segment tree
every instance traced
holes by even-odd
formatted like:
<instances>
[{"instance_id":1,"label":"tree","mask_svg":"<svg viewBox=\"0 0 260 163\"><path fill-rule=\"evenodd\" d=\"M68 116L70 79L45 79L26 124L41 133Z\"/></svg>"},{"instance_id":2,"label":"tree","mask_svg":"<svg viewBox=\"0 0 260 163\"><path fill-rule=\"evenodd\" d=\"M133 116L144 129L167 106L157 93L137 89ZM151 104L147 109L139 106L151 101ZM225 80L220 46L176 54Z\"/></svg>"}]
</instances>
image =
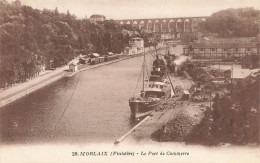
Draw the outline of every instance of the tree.
<instances>
[{"instance_id":1,"label":"tree","mask_svg":"<svg viewBox=\"0 0 260 163\"><path fill-rule=\"evenodd\" d=\"M55 16L56 15L59 15L59 12L57 6L54 11Z\"/></svg>"},{"instance_id":2,"label":"tree","mask_svg":"<svg viewBox=\"0 0 260 163\"><path fill-rule=\"evenodd\" d=\"M21 5L19 0L11 4L4 0L0 0L0 48L0 70L1 76L0 83L0 87L13 84L16 82L23 82L38 75L38 74L45 63L47 68L50 60L54 61L56 67L62 66L72 59L73 59L75 54L97 52L102 54L108 51L119 53L127 46L130 38L128 34L125 37L122 32L123 28L113 20L104 21L97 24L93 24L87 19L78 19L68 11L64 14L59 12L57 7L53 10L45 9L41 11L25 5Z\"/></svg>"},{"instance_id":3,"label":"tree","mask_svg":"<svg viewBox=\"0 0 260 163\"><path fill-rule=\"evenodd\" d=\"M258 27L255 21L260 19L260 10L256 10L253 8L241 8L237 9L232 9L222 10L218 12L212 14L205 22L201 22L200 25L200 31L204 33L216 33L220 36L230 36L241 37L256 36L258 33Z\"/></svg>"}]
</instances>

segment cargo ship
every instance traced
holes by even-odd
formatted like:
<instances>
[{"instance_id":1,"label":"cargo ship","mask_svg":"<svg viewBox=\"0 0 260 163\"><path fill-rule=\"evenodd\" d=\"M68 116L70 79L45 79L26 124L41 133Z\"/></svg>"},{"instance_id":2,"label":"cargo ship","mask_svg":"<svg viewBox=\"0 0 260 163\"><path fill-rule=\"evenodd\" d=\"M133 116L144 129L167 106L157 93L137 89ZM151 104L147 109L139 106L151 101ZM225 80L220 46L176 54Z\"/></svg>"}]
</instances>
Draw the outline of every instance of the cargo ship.
<instances>
[{"instance_id":1,"label":"cargo ship","mask_svg":"<svg viewBox=\"0 0 260 163\"><path fill-rule=\"evenodd\" d=\"M156 54L156 58L153 63L152 70L149 76L145 80L145 72L146 68L145 59L145 51L144 54L144 61L142 67L143 80L142 83L143 84L142 89L139 94L134 94L134 96L129 99L129 105L131 110L131 114L133 118L137 119L148 115L154 111L158 106L162 105L170 98L174 95L174 91L169 77L167 73L167 71L165 63L162 58L161 60L159 57L160 56Z\"/></svg>"}]
</instances>

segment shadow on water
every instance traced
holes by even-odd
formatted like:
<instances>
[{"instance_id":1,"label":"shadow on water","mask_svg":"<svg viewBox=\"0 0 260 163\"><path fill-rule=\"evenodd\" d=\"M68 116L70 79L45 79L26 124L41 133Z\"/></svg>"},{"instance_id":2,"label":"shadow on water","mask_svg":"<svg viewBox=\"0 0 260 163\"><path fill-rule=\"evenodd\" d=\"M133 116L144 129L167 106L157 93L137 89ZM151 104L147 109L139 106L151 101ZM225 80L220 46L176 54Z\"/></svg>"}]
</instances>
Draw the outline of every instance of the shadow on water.
<instances>
[{"instance_id":1,"label":"shadow on water","mask_svg":"<svg viewBox=\"0 0 260 163\"><path fill-rule=\"evenodd\" d=\"M20 144L43 143L84 143L109 142L113 143L115 139L126 133L142 119L138 121L131 118L131 113L128 102L129 97L133 94L139 74L142 63L142 58L138 57L82 72L70 78L64 78L49 85L0 109L0 142L6 144ZM63 111L67 108L66 112Z\"/></svg>"},{"instance_id":2,"label":"shadow on water","mask_svg":"<svg viewBox=\"0 0 260 163\"><path fill-rule=\"evenodd\" d=\"M49 136L52 131L53 125L58 118L61 114L63 108L70 97L73 90L70 88L74 88L76 78L64 78L56 82L46 86L12 103L1 108L0 113L0 142L5 144L34 143L44 142Z\"/></svg>"}]
</instances>

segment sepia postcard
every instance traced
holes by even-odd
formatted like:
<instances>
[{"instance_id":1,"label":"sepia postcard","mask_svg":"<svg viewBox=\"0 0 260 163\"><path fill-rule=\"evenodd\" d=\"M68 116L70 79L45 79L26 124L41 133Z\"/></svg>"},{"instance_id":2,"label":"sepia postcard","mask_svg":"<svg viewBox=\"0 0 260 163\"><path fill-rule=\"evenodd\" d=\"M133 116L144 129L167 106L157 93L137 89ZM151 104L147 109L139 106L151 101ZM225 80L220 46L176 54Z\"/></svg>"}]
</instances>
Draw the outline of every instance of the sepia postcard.
<instances>
[{"instance_id":1,"label":"sepia postcard","mask_svg":"<svg viewBox=\"0 0 260 163\"><path fill-rule=\"evenodd\" d=\"M260 0L255 0L0 0L0 163L67 163L90 162L183 162L187 163L194 162L217 163L221 162L240 163L248 162L255 163L260 161L260 120L260 80Z\"/></svg>"}]
</instances>

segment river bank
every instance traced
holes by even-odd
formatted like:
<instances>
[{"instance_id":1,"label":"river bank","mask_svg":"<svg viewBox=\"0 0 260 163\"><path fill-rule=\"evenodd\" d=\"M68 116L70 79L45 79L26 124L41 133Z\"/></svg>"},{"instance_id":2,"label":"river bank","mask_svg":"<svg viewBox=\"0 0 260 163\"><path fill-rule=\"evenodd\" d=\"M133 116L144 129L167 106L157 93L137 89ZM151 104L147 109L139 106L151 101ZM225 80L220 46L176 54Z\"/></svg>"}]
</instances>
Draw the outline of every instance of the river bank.
<instances>
[{"instance_id":1,"label":"river bank","mask_svg":"<svg viewBox=\"0 0 260 163\"><path fill-rule=\"evenodd\" d=\"M25 96L45 86L61 78L65 75L65 70L69 69L68 68L68 66L64 66L64 67L57 69L53 71L37 77L24 83L19 84L5 90L1 91L0 96L0 108L15 101L20 98Z\"/></svg>"},{"instance_id":2,"label":"river bank","mask_svg":"<svg viewBox=\"0 0 260 163\"><path fill-rule=\"evenodd\" d=\"M80 72L91 69L118 62L129 59L134 57L138 57L142 55L143 51L139 51L138 53L131 55L123 55L119 56L119 59L114 60L95 65L87 65L89 64L79 66L79 70L75 72L68 72L69 66L67 65L50 72L37 77L24 83L19 84L9 88L0 92L0 108L13 102L37 90L64 77L71 77L75 75ZM165 47L161 47L156 50L159 50ZM150 50L154 51L154 48ZM146 50L146 53L148 53L148 50Z\"/></svg>"}]
</instances>

